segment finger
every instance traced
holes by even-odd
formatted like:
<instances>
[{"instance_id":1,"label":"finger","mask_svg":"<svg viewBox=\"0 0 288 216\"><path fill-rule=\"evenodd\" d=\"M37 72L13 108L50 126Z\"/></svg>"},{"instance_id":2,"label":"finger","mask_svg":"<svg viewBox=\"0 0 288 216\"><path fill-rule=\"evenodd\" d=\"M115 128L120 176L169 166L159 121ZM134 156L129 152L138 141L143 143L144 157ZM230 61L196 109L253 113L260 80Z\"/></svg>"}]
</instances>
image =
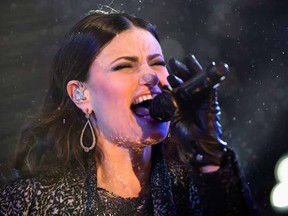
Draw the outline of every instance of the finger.
<instances>
[{"instance_id":1,"label":"finger","mask_svg":"<svg viewBox=\"0 0 288 216\"><path fill-rule=\"evenodd\" d=\"M184 81L185 81L190 78L189 72L186 66L182 63L172 58L168 62L170 70L170 72L174 75L175 75Z\"/></svg>"},{"instance_id":2,"label":"finger","mask_svg":"<svg viewBox=\"0 0 288 216\"><path fill-rule=\"evenodd\" d=\"M204 73L204 71L201 65L198 61L194 55L190 54L186 57L186 64L188 68L188 71L191 73L190 76L195 76L199 74Z\"/></svg>"},{"instance_id":3,"label":"finger","mask_svg":"<svg viewBox=\"0 0 288 216\"><path fill-rule=\"evenodd\" d=\"M178 86L183 83L183 81L174 75L170 74L167 78L167 79L169 83L172 88L176 88Z\"/></svg>"}]
</instances>

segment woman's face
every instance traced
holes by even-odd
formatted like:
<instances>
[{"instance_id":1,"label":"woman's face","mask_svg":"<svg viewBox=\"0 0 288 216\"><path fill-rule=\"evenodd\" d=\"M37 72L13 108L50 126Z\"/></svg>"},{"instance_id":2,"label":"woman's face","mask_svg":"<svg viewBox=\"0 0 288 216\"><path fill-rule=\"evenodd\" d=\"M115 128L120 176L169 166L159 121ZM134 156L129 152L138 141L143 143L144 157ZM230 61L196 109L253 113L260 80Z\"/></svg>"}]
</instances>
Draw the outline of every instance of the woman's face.
<instances>
[{"instance_id":1,"label":"woman's face","mask_svg":"<svg viewBox=\"0 0 288 216\"><path fill-rule=\"evenodd\" d=\"M93 123L98 134L98 138L99 142L108 141L115 144L127 147L139 147L158 143L166 137L168 131L169 123L158 122L152 119L145 104L139 102L150 99L161 92L160 86L164 85L168 85L166 78L168 74L165 64L161 48L157 40L153 37L151 33L143 29L133 27L133 28L120 33L101 51L92 64L90 68L88 80L86 84L90 95L90 102L94 115Z\"/></svg>"}]
</instances>

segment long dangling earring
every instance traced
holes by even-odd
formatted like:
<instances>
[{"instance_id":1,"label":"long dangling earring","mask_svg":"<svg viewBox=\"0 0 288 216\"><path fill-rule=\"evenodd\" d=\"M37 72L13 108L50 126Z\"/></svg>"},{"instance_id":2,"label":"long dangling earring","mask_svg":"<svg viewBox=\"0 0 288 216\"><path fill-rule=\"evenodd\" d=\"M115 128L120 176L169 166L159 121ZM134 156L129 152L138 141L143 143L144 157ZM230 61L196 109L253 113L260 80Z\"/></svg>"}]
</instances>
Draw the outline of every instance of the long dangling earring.
<instances>
[{"instance_id":1,"label":"long dangling earring","mask_svg":"<svg viewBox=\"0 0 288 216\"><path fill-rule=\"evenodd\" d=\"M85 116L87 120L81 132L80 139L80 144L82 148L85 152L88 152L94 148L96 143L96 139L93 127L92 126L89 118L90 116L88 110L85 115ZM89 126L92 136L92 143L90 147L88 147L84 146L83 142L83 138L85 130L86 130L87 126Z\"/></svg>"}]
</instances>

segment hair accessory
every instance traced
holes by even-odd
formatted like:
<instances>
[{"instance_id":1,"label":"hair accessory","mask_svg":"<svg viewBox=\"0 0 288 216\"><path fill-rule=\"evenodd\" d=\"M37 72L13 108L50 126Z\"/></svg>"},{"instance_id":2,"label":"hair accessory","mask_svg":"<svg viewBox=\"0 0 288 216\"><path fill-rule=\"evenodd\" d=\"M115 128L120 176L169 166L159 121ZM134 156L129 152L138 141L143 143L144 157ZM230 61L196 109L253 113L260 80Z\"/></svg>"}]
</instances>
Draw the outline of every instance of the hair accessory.
<instances>
[{"instance_id":1,"label":"hair accessory","mask_svg":"<svg viewBox=\"0 0 288 216\"><path fill-rule=\"evenodd\" d=\"M81 82L79 80L78 85L78 86L74 91L74 100L78 101L78 102L82 100L86 100L87 99L84 95L84 92L86 89L85 85Z\"/></svg>"},{"instance_id":2,"label":"hair accessory","mask_svg":"<svg viewBox=\"0 0 288 216\"><path fill-rule=\"evenodd\" d=\"M88 152L94 148L96 143L96 139L93 127L92 126L89 118L90 116L88 111L88 109L85 115L85 116L87 120L87 121L84 126L81 132L80 139L80 145L86 153L87 152ZM92 143L90 147L88 147L84 146L83 142L83 138L85 130L86 130L87 126L89 126L92 136Z\"/></svg>"}]
</instances>

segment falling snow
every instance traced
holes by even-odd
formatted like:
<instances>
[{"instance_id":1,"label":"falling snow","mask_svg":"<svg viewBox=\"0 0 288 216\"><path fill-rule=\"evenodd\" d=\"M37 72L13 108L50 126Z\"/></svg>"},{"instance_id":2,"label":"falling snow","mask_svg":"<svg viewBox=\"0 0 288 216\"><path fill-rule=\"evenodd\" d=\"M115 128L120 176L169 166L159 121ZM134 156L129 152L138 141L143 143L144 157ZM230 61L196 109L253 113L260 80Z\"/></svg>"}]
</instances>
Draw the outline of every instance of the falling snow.
<instances>
[{"instance_id":1,"label":"falling snow","mask_svg":"<svg viewBox=\"0 0 288 216\"><path fill-rule=\"evenodd\" d=\"M208 65L212 60L228 62L231 73L219 88L219 97L222 110L221 120L223 127L223 137L238 153L245 171L256 191L256 197L262 202L264 194L269 194L268 185L275 180L266 173L273 172L275 162L281 154L288 151L287 144L288 77L287 72L288 31L285 8L288 8L288 1L216 1L212 4L199 0L192 1L136 0L129 1L117 0L78 1L48 4L48 1L41 0L34 4L29 4L25 2L4 0L1 16L5 22L1 22L1 81L1 105L0 128L1 146L0 157L4 158L12 154L19 128L34 114L38 111L46 86L50 63L64 36L72 25L81 17L90 10L103 10L107 12L124 11L144 18L155 24L160 34L161 43L166 59L173 57L182 60L186 53L190 52L196 55L204 66ZM259 203L267 215L273 215L267 203ZM68 124L70 119L63 119L63 124Z\"/></svg>"}]
</instances>

